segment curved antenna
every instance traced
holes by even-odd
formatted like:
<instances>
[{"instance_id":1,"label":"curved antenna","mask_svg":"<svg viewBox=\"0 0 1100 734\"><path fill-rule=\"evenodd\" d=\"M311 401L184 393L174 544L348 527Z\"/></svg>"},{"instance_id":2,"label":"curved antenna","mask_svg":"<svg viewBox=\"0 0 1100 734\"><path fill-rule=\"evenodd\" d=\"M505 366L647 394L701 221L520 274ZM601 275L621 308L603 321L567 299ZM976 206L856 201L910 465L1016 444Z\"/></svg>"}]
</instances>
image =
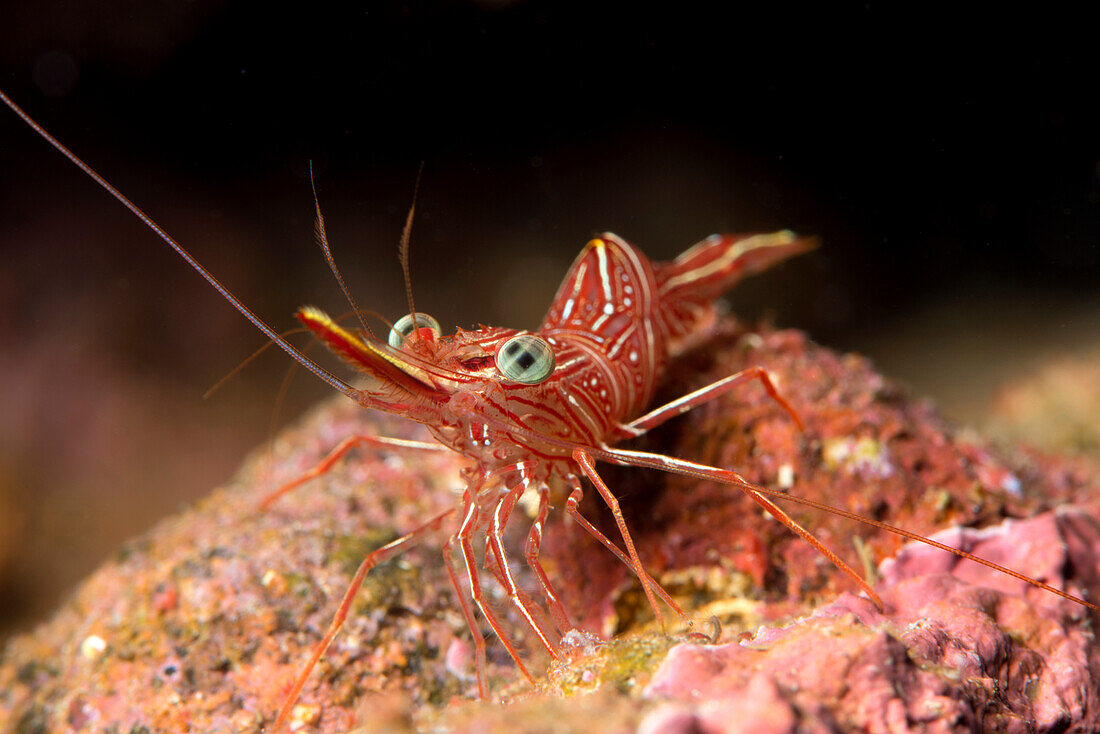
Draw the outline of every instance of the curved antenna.
<instances>
[{"instance_id":1,"label":"curved antenna","mask_svg":"<svg viewBox=\"0 0 1100 734\"><path fill-rule=\"evenodd\" d=\"M239 363L219 379L202 395L202 399L206 400L233 378L240 373L251 363L255 360L275 343L267 341ZM309 333L305 327L297 327L280 333L284 338L301 333ZM307 350L302 350L303 354Z\"/></svg>"},{"instance_id":2,"label":"curved antenna","mask_svg":"<svg viewBox=\"0 0 1100 734\"><path fill-rule=\"evenodd\" d=\"M359 392L305 356L251 311L186 250L148 215L87 164L68 149L35 121L1 90L0 99L37 133L128 209L140 220L170 246L197 272L259 330L307 369L334 388L352 399L358 400Z\"/></svg>"},{"instance_id":3,"label":"curved antenna","mask_svg":"<svg viewBox=\"0 0 1100 734\"><path fill-rule=\"evenodd\" d=\"M419 168L414 188L413 200L408 213L399 244L399 257L402 268L410 316L413 327L413 334L417 333L417 323L412 291L409 258L409 251L412 226L419 187L424 166L423 160Z\"/></svg>"},{"instance_id":4,"label":"curved antenna","mask_svg":"<svg viewBox=\"0 0 1100 734\"><path fill-rule=\"evenodd\" d=\"M315 234L317 241L323 252L330 269L338 282L348 302L365 332L373 339L378 339L367 324L342 275L336 264L328 244L324 220L320 206L314 177L313 164L311 159L309 165L310 182L315 206Z\"/></svg>"},{"instance_id":5,"label":"curved antenna","mask_svg":"<svg viewBox=\"0 0 1100 734\"><path fill-rule=\"evenodd\" d=\"M202 396L204 400L208 398L244 369L248 365L256 359L275 343L268 341L239 363L209 388ZM392 329L392 324L379 313L369 310L356 312L361 317L367 315L374 316ZM284 338L303 333L310 333L306 327L298 327L280 332ZM335 323L340 323L353 314L351 310L335 318ZM312 344L317 342L312 342L300 351L304 354L308 353ZM291 371L295 370L297 366L293 364Z\"/></svg>"}]
</instances>

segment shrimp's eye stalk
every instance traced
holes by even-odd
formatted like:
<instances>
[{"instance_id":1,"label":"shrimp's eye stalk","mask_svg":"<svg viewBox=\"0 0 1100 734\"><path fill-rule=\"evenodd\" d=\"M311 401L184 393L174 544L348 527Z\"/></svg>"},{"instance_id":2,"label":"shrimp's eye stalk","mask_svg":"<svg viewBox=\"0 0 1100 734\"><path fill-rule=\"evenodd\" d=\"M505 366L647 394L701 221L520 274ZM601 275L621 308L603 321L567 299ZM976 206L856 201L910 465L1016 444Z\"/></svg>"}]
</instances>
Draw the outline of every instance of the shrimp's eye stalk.
<instances>
[{"instance_id":1,"label":"shrimp's eye stalk","mask_svg":"<svg viewBox=\"0 0 1100 734\"><path fill-rule=\"evenodd\" d=\"M533 385L541 383L548 379L555 367L555 356L547 341L533 334L520 334L504 342L498 349L496 355L496 365L501 374L509 380L523 384Z\"/></svg>"},{"instance_id":2,"label":"shrimp's eye stalk","mask_svg":"<svg viewBox=\"0 0 1100 734\"><path fill-rule=\"evenodd\" d=\"M412 315L407 314L398 320L390 331L387 343L393 348L400 349L408 337L414 332ZM438 338L442 332L439 324L432 316L418 312L415 314L416 320L416 326L415 331L419 333L424 329L428 329L432 336Z\"/></svg>"}]
</instances>

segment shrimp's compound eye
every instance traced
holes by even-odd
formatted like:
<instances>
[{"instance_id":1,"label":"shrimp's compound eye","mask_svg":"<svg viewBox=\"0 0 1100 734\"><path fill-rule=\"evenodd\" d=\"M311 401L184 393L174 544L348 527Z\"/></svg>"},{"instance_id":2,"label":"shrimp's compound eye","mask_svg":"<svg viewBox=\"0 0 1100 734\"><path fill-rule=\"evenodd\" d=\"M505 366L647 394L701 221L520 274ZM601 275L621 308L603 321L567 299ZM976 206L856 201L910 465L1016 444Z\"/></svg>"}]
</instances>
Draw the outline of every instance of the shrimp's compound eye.
<instances>
[{"instance_id":1,"label":"shrimp's compound eye","mask_svg":"<svg viewBox=\"0 0 1100 734\"><path fill-rule=\"evenodd\" d=\"M540 337L530 334L520 334L504 342L496 352L496 364L498 369L505 378L523 384L534 385L545 381L553 372L555 365L555 356L548 342Z\"/></svg>"},{"instance_id":2,"label":"shrimp's compound eye","mask_svg":"<svg viewBox=\"0 0 1100 734\"><path fill-rule=\"evenodd\" d=\"M393 348L400 349L406 340L413 332L413 315L407 314L398 320L390 331L387 343ZM416 315L416 329L429 329L435 337L439 337L442 331L439 324L432 316L417 311Z\"/></svg>"}]
</instances>

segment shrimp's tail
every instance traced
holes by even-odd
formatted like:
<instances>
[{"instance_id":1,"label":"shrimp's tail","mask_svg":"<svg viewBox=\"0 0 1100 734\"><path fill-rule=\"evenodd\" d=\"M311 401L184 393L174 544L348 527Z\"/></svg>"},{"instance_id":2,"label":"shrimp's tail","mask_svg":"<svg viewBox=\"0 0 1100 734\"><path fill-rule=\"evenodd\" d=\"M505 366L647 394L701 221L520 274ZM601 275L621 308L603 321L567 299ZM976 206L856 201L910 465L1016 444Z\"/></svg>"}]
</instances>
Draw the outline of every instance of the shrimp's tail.
<instances>
[{"instance_id":1,"label":"shrimp's tail","mask_svg":"<svg viewBox=\"0 0 1100 734\"><path fill-rule=\"evenodd\" d=\"M799 236L788 229L772 233L728 235L711 235L687 250L672 261L655 264L655 275L664 319L673 340L688 335L713 314L713 302L746 276L761 272L790 257L814 249L819 244L816 238Z\"/></svg>"}]
</instances>

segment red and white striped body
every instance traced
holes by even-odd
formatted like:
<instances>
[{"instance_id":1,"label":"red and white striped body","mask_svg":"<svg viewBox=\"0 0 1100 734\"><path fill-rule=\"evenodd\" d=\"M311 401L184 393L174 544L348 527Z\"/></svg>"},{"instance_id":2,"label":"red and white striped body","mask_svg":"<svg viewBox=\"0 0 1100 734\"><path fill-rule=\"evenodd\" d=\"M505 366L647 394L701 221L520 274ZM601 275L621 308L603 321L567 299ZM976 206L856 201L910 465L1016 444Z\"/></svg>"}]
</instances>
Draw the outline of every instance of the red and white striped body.
<instances>
[{"instance_id":1,"label":"red and white striped body","mask_svg":"<svg viewBox=\"0 0 1100 734\"><path fill-rule=\"evenodd\" d=\"M630 435L623 425L640 416L652 399L667 362L710 313L715 299L742 277L812 247L812 242L785 231L771 234L709 237L669 263L654 263L635 247L609 232L588 243L570 269L536 334L547 341L555 354L555 368L548 380L533 386L504 379L494 361L499 346L523 331L491 327L430 339L408 340L401 350L401 358L416 368L422 379L395 401L393 380L384 374L380 391L363 390L362 405L400 413L425 424L442 443L475 461L483 477L494 469L536 458L530 477L534 482L577 473L570 454L575 446L602 447ZM369 372L377 372L355 356L332 324L303 318L336 352Z\"/></svg>"},{"instance_id":2,"label":"red and white striped body","mask_svg":"<svg viewBox=\"0 0 1100 734\"><path fill-rule=\"evenodd\" d=\"M573 625L539 558L544 523L551 506L546 480L557 474L573 484L564 511L636 574L658 620L663 620L658 598L684 621L688 616L644 569L616 497L593 466L596 460L660 470L715 481L738 489L845 572L881 610L884 605L872 587L841 559L765 496L772 495L847 517L963 557L1098 612L1096 605L1015 571L885 523L746 482L736 472L663 455L612 448L616 442L642 433L745 382L756 379L800 427L802 421L759 366L741 371L644 414L669 359L697 339L712 319L714 300L743 277L815 246L815 242L784 231L768 234L710 236L668 263L653 263L634 247L610 233L590 242L574 263L537 332L487 327L443 337L410 314L410 334L395 329L388 344L377 339L363 323L363 332L350 332L316 309L303 307L297 316L335 353L356 367L369 383L364 389L353 387L308 358L260 319L142 210L41 127L0 90L0 101L154 231L249 321L313 374L361 405L410 418L427 426L441 443L472 461L461 506L446 510L366 556L352 580L328 629L282 702L273 730L283 730L313 668L336 636L368 571L460 517L460 523L443 547L444 562L474 642L479 696L488 698L485 641L475 616L475 606L528 680L535 682L481 588L480 569L488 570L546 650L556 658L559 640ZM503 542L504 530L520 498L531 489L538 491L537 507L523 555L539 586L556 634L533 611L537 605L516 583ZM413 441L354 435L340 443L319 465L265 498L264 506L330 467L356 445L435 451L444 447ZM622 549L580 513L581 474L595 486L614 517L623 542ZM543 367L532 380L524 362L537 352ZM402 258L408 276L407 246L412 210L403 235ZM537 341L534 351L508 351L520 335L526 347ZM318 228L322 247L332 263L318 207ZM479 558L472 538L483 533L485 544Z\"/></svg>"}]
</instances>

